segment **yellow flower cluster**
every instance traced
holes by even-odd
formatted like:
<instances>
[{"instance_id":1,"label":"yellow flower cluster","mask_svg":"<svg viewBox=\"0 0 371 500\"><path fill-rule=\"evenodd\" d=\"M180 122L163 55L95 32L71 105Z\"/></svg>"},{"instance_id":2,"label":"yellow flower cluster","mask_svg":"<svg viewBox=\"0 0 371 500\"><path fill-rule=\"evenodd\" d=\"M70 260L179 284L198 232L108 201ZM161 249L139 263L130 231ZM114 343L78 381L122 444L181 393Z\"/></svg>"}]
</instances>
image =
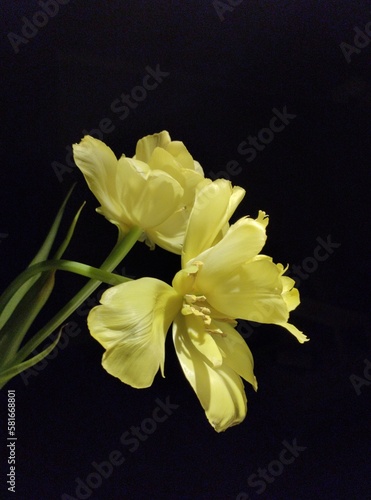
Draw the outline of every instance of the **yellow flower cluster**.
<instances>
[{"instance_id":1,"label":"yellow flower cluster","mask_svg":"<svg viewBox=\"0 0 371 500\"><path fill-rule=\"evenodd\" d=\"M284 275L285 268L261 252L266 240L267 215L261 211L256 219L245 216L230 226L229 221L245 194L245 190L223 179L213 181L205 178L201 166L191 156L182 142L172 141L166 131L139 140L134 158L121 157L118 161L113 153L103 142L87 136L74 149L75 161L101 205L98 211L118 227L122 238L133 227L141 228L144 240L152 247L156 244L181 256L181 269L174 278L171 286L155 278L143 278L114 286L103 294L100 305L92 309L88 318L88 326L92 336L105 348L102 363L107 372L136 388L150 387L159 368L164 376L165 339L171 324L174 345L183 372L197 395L211 425L219 432L241 422L246 417L247 403L242 378L258 389L253 370L253 358L249 348L235 328L237 319L250 320L283 326L302 343L309 339L289 322L289 313L301 302L294 281Z\"/></svg>"},{"instance_id":2,"label":"yellow flower cluster","mask_svg":"<svg viewBox=\"0 0 371 500\"><path fill-rule=\"evenodd\" d=\"M112 150L101 141L86 135L81 142L73 146L74 160L84 175L89 187L102 206L96 210L117 226L122 238L134 227L140 227L143 231L143 238L153 248L155 244L180 255L189 214L194 202L197 188L210 181L206 180L202 169L198 162L194 161L182 142L171 140L167 131L145 137L137 142L135 157L129 159L123 155L118 161Z\"/></svg>"}]
</instances>

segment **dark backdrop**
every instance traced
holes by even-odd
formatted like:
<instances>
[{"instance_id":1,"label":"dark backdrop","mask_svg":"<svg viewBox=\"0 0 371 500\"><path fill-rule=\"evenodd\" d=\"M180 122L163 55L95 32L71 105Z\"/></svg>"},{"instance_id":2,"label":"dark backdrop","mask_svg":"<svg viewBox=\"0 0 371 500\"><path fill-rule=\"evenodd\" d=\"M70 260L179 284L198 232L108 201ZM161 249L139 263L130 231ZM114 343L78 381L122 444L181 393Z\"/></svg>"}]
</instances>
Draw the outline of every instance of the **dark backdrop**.
<instances>
[{"instance_id":1,"label":"dark backdrop","mask_svg":"<svg viewBox=\"0 0 371 500\"><path fill-rule=\"evenodd\" d=\"M249 409L245 422L219 435L209 426L197 399L180 371L170 338L167 343L165 380L158 375L151 389L133 390L107 374L100 365L102 349L89 335L85 324L87 308L72 316L78 335L71 335L56 349L54 357L31 373L10 382L1 395L1 414L6 416L6 389L16 390L16 494L6 492L6 466L0 482L6 498L35 499L84 498L115 499L365 499L370 498L369 485L371 357L368 284L369 280L369 174L371 18L370 3L363 1L186 1L17 1L3 0L1 8L2 142L0 220L1 289L27 265L39 246L63 198L74 181L78 183L67 211L65 226L83 200L88 200L67 256L98 266L115 242L116 230L94 211L97 205L76 168L71 167L68 147L89 131L100 136L118 154L133 155L138 138L167 128L173 139L182 140L210 177L229 175L233 183L245 187L248 193L237 214L256 216L260 208L271 215L265 252L277 261L297 266L295 274L303 303L292 315L293 322L311 338L304 346L278 327L239 325L253 353L259 393L246 386ZM154 252L139 244L122 265L130 276L155 276L169 281L178 269L178 258L158 249ZM55 293L34 328L41 326L85 281L60 272ZM145 95L134 88L141 85L149 68L161 71L157 87ZM149 420L160 401L172 403L167 420L155 425ZM117 99L133 92L139 99L129 110L119 110ZM277 133L267 130L276 113L286 113L286 125ZM326 258L318 262L315 250L320 241L331 242ZM6 457L6 418L1 423L2 451ZM258 136L257 151L247 150L248 137ZM149 432L136 439L131 436L138 425ZM108 459L119 461L122 465L107 466ZM291 454L282 450L298 446Z\"/></svg>"}]
</instances>

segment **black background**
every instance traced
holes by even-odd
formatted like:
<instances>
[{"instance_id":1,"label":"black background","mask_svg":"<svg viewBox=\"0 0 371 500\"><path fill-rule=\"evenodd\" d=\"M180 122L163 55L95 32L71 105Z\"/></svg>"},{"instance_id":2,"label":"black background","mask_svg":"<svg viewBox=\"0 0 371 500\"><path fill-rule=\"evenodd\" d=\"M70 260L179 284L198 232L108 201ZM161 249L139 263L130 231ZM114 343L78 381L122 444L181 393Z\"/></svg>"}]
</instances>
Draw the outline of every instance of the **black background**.
<instances>
[{"instance_id":1,"label":"black background","mask_svg":"<svg viewBox=\"0 0 371 500\"><path fill-rule=\"evenodd\" d=\"M313 254L320 238L341 244L299 283L302 303L291 320L310 337L310 342L301 346L289 333L274 326L259 326L246 339L254 355L259 393L246 386L249 410L245 422L218 435L209 425L195 395L182 374L169 336L166 347L166 379L157 376L152 388L136 391L108 375L100 365L102 349L88 334L84 313L72 315L81 333L59 348L54 358L30 377L17 377L1 392L1 414L6 416L6 389L15 389L17 428L16 494L6 492L6 466L0 484L5 498L33 499L76 498L77 477L84 481L95 470L91 463L106 461L113 450L120 450L127 460L86 497L101 499L331 499L370 499L370 381L364 378L365 359L371 359L368 282L370 267L368 246L369 146L371 98L370 66L371 43L357 38L359 48L346 59L341 43L354 45L355 27L363 30L371 20L370 3L363 1L300 1L246 0L224 12L220 18L212 1L69 1L15 52L7 34L22 35L22 25L42 9L36 1L1 2L2 129L0 247L2 288L26 266L39 247L58 208L73 182L79 181L66 213L64 229L83 200L87 202L66 257L98 266L115 244L116 229L94 212L97 204L76 168L58 178L52 164L66 164L67 147L83 138L83 130L96 129L102 119L109 118L115 129L102 138L118 154L133 155L139 137L166 129L173 139L182 140L208 176L225 171L229 161L237 161L242 170L230 180L246 188L247 194L236 215L256 215L261 208L271 215L265 252L279 262L300 265ZM169 282L179 267L179 258L158 249L153 253L139 243L122 265L129 276L156 276ZM142 83L147 67L157 68L170 74L123 120L110 108L113 101ZM284 110L295 116L250 163L237 151L240 143L269 125L274 109ZM119 441L122 434L151 416L159 398L180 406L133 451ZM286 465L262 493L248 480L279 457L285 440L305 448L291 464ZM40 326L83 285L84 279L61 273L53 296L34 327ZM2 418L2 455L6 455L6 421ZM363 377L364 384L356 391L353 376Z\"/></svg>"}]
</instances>

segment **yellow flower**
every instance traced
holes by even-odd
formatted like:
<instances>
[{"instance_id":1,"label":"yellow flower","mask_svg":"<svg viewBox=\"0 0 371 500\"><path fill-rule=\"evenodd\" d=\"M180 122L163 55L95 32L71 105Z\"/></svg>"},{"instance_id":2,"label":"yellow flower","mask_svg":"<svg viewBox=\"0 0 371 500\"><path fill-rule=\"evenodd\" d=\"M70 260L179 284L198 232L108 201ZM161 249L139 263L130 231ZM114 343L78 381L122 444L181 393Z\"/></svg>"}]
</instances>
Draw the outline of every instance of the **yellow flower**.
<instances>
[{"instance_id":1,"label":"yellow flower","mask_svg":"<svg viewBox=\"0 0 371 500\"><path fill-rule=\"evenodd\" d=\"M102 206L96 210L119 228L121 238L133 227L140 227L143 231L142 238L153 248L155 244L177 254L181 253L186 226L194 200L197 186L212 182L205 179L202 168L191 156L182 142L171 140L167 131L145 137L138 141L134 158L128 158L123 155L118 161L112 150L101 141L90 136L85 136L80 143L73 145L74 160L83 174L91 190Z\"/></svg>"},{"instance_id":2,"label":"yellow flower","mask_svg":"<svg viewBox=\"0 0 371 500\"><path fill-rule=\"evenodd\" d=\"M175 275L172 286L152 278L145 278L113 287L103 294L100 305L91 310L88 319L89 332L106 348L102 363L105 369L122 381L138 388L150 386L159 368L164 375L164 345L167 331L173 321L173 341L183 372L196 393L212 426L219 432L239 423L246 417L247 401L241 377L257 389L257 384L253 371L253 357L248 347L235 328L237 318L284 325L301 343L308 339L292 325L288 324L289 311L298 305L299 297L291 279L283 276L283 266L274 264L270 258L259 254L266 240L267 217L260 211L257 220L245 217L229 227L228 222L243 194L241 188L232 188L228 181L218 180L203 187L199 192L189 219L182 257L182 270Z\"/></svg>"}]
</instances>

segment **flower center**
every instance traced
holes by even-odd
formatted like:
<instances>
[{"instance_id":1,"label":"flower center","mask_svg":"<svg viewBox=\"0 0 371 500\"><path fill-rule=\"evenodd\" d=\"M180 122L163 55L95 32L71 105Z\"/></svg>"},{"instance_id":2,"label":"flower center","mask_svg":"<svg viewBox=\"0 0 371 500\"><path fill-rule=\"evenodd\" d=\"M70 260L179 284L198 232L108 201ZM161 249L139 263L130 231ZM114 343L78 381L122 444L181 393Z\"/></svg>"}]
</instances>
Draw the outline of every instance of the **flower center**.
<instances>
[{"instance_id":1,"label":"flower center","mask_svg":"<svg viewBox=\"0 0 371 500\"><path fill-rule=\"evenodd\" d=\"M188 315L193 314L196 316L202 317L204 324L208 326L211 324L211 315L210 317L211 312L209 308L202 304L206 302L206 297L202 295L197 296L192 294L185 294L184 299L183 306L181 311L183 315Z\"/></svg>"},{"instance_id":2,"label":"flower center","mask_svg":"<svg viewBox=\"0 0 371 500\"><path fill-rule=\"evenodd\" d=\"M194 287L197 274L204 264L200 261L194 261L192 265L178 272L173 281L173 286L183 297L183 304L181 312L184 316L192 314L202 319L205 327L205 332L212 334L218 334L222 336L227 336L220 328L216 327L214 320L213 322L212 312L205 296L201 294L197 294L197 290L194 290ZM231 321L230 319L218 318L221 321Z\"/></svg>"},{"instance_id":3,"label":"flower center","mask_svg":"<svg viewBox=\"0 0 371 500\"><path fill-rule=\"evenodd\" d=\"M187 315L194 314L194 315L202 318L205 328L205 332L211 334L218 334L225 338L226 334L219 328L212 327L212 319L211 312L210 308L204 305L207 300L204 295L200 295L186 294L184 298L183 306L181 312L183 315ZM220 321L224 321L223 319Z\"/></svg>"}]
</instances>

